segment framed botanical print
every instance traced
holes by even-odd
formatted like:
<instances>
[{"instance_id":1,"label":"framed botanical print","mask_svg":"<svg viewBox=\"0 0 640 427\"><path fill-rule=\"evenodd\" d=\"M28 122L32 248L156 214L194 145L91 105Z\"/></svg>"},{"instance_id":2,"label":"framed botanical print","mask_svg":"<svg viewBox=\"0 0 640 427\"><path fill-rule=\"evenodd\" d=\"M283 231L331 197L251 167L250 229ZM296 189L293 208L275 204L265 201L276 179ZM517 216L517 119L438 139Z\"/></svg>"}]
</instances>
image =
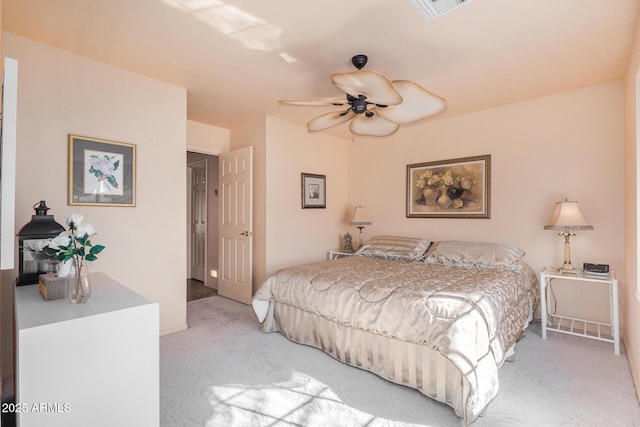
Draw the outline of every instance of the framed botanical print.
<instances>
[{"instance_id":1,"label":"framed botanical print","mask_svg":"<svg viewBox=\"0 0 640 427\"><path fill-rule=\"evenodd\" d=\"M135 144L130 144L74 135L69 135L68 184L68 205L131 206L135 206L136 164L136 148Z\"/></svg>"},{"instance_id":2,"label":"framed botanical print","mask_svg":"<svg viewBox=\"0 0 640 427\"><path fill-rule=\"evenodd\" d=\"M408 218L490 218L490 201L491 155L486 155L447 160L427 162L407 165L406 212Z\"/></svg>"}]
</instances>

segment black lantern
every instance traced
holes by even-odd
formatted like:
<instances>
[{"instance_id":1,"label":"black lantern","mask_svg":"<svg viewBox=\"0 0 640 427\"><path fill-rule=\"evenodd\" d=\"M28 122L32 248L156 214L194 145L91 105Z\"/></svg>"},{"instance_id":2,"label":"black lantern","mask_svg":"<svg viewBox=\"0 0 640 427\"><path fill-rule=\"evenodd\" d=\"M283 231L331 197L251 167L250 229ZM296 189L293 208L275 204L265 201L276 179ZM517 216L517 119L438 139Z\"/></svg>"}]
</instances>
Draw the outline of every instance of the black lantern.
<instances>
[{"instance_id":1,"label":"black lantern","mask_svg":"<svg viewBox=\"0 0 640 427\"><path fill-rule=\"evenodd\" d=\"M39 275L47 272L49 268L49 260L42 256L35 249L40 241L56 237L63 231L65 231L64 227L55 221L53 215L47 215L48 208L44 200L33 206L36 214L32 216L31 221L22 227L18 234L19 244L19 276L17 282L17 286L32 284L37 284L39 280Z\"/></svg>"}]
</instances>

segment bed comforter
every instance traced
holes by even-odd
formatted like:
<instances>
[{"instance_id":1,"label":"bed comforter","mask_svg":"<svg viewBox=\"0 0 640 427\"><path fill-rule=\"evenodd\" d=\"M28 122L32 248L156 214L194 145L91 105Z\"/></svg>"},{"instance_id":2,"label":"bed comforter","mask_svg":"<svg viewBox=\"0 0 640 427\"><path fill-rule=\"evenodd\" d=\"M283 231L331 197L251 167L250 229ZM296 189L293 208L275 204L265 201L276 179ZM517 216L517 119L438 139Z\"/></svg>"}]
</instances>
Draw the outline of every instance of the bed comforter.
<instances>
[{"instance_id":1,"label":"bed comforter","mask_svg":"<svg viewBox=\"0 0 640 427\"><path fill-rule=\"evenodd\" d=\"M474 421L498 393L498 369L504 360L506 351L513 346L528 323L538 298L536 275L526 263L520 262L513 268L469 268L422 262L394 261L358 256L352 256L335 260L302 265L281 270L269 278L253 298L253 309L266 332L279 331L278 321L273 318L272 304L276 303L290 305L344 327L361 330L406 342L423 345L436 350L451 362L469 383L470 391L461 415L467 423Z\"/></svg>"}]
</instances>

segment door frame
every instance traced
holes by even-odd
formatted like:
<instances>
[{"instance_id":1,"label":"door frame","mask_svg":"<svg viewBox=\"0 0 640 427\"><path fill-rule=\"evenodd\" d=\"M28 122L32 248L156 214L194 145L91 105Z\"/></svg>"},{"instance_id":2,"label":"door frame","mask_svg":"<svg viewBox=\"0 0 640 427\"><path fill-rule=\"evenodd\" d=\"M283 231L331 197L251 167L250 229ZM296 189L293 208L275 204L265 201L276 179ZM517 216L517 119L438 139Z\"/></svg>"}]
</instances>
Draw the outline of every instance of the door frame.
<instances>
[{"instance_id":1,"label":"door frame","mask_svg":"<svg viewBox=\"0 0 640 427\"><path fill-rule=\"evenodd\" d=\"M185 152L185 161L187 178L186 182L187 198L187 214L185 219L187 240L187 244L186 249L187 249L186 272L186 276L190 276L191 254L191 238L190 234L191 202L191 172L186 159L186 154L189 152L193 153L219 157L222 152L218 150L212 150L205 148L187 144ZM208 278L207 263L205 259L205 286ZM186 293L185 295L185 303L186 301Z\"/></svg>"},{"instance_id":2,"label":"door frame","mask_svg":"<svg viewBox=\"0 0 640 427\"><path fill-rule=\"evenodd\" d=\"M206 181L205 186L205 217L208 203L208 194L209 172L207 159L202 159L187 164L187 249L187 279L192 279L192 242L192 225L191 221L193 212L192 205L193 202L192 197L193 173L193 169L203 166L205 170L205 177ZM206 285L208 277L208 265L207 250L209 226L208 221L205 220L204 243L204 276L203 284Z\"/></svg>"}]
</instances>

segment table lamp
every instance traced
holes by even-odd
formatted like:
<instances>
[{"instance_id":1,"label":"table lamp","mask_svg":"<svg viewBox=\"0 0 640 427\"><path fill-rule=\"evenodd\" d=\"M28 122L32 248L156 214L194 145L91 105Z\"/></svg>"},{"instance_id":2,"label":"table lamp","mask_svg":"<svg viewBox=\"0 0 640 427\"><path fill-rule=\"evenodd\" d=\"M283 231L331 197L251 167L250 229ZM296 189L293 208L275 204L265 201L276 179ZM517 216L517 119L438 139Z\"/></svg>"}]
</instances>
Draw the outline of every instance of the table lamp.
<instances>
[{"instance_id":1,"label":"table lamp","mask_svg":"<svg viewBox=\"0 0 640 427\"><path fill-rule=\"evenodd\" d=\"M354 215L352 219L349 223L351 225L355 225L359 230L359 247L363 246L362 245L362 230L365 225L371 225L372 223L368 218L366 214L365 207L360 205L355 207L355 211Z\"/></svg>"},{"instance_id":2,"label":"table lamp","mask_svg":"<svg viewBox=\"0 0 640 427\"><path fill-rule=\"evenodd\" d=\"M576 274L582 271L573 267L571 263L570 244L570 236L575 236L574 230L592 230L595 228L588 223L580 211L577 201L568 201L566 198L564 201L556 202L554 211L552 216L548 223L544 226L544 230L563 230L558 234L565 237L564 246L564 258L563 267L557 270L563 273Z\"/></svg>"}]
</instances>

